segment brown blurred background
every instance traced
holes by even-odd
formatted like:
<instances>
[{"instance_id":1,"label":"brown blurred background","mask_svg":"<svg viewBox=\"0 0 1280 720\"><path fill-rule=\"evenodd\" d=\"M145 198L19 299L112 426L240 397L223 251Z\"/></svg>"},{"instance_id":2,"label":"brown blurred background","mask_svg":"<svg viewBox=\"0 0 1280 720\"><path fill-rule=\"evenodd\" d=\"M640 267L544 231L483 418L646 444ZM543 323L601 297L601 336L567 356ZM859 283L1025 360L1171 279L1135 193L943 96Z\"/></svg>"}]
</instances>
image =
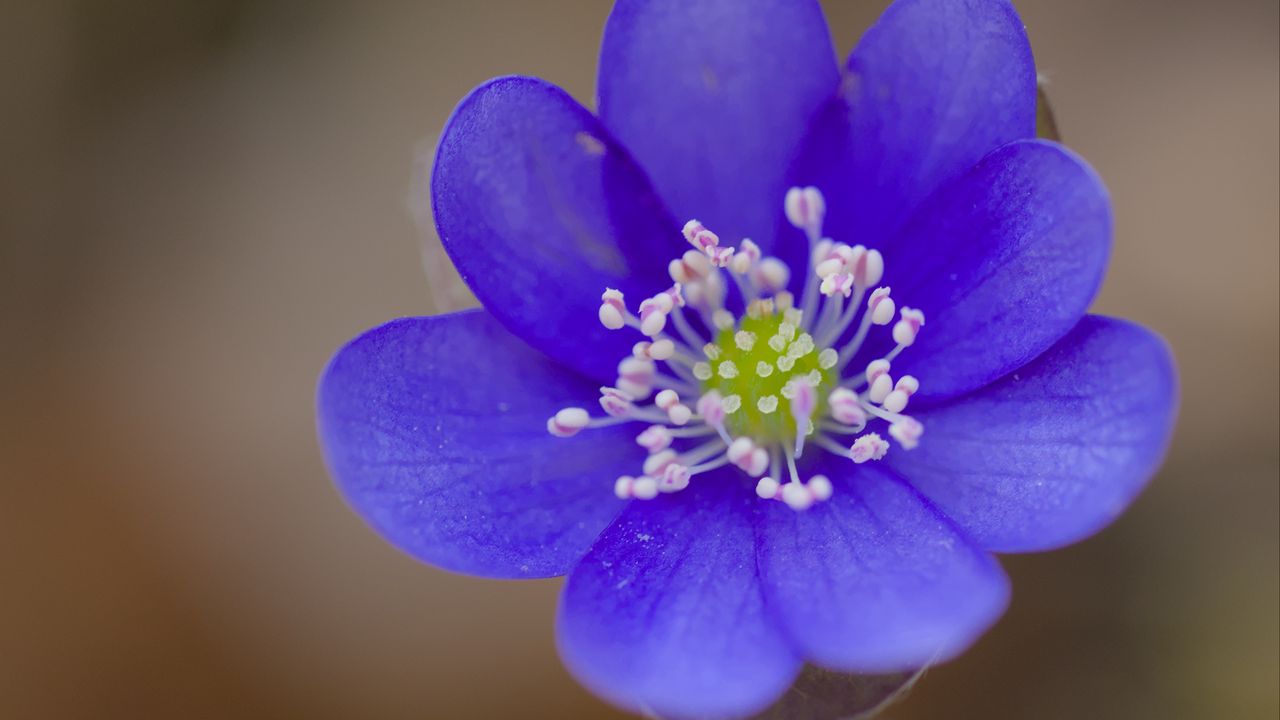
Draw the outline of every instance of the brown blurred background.
<instances>
[{"instance_id":1,"label":"brown blurred background","mask_svg":"<svg viewBox=\"0 0 1280 720\"><path fill-rule=\"evenodd\" d=\"M598 42L608 3L598 0L375 3L352 0L32 0L7 3L0 24L0 395L0 718L190 717L429 718L614 716L566 676L554 654L551 620L559 582L498 583L449 575L417 564L379 541L338 499L322 466L313 433L312 399L317 372L341 341L382 320L437 308L422 272L423 243L407 209L413 157L432 144L453 104L480 80L510 72L540 74L590 103ZM1275 0L1019 2L1067 142L1094 162L1112 189L1118 225L1114 261L1097 309L1146 322L1171 339L1184 382L1182 420L1167 466L1129 514L1099 537L1062 552L1007 560L1016 591L1008 616L965 657L931 672L891 718L1276 718L1278 707L1278 255L1278 20ZM825 3L842 55L886 4L879 1Z\"/></svg>"}]
</instances>

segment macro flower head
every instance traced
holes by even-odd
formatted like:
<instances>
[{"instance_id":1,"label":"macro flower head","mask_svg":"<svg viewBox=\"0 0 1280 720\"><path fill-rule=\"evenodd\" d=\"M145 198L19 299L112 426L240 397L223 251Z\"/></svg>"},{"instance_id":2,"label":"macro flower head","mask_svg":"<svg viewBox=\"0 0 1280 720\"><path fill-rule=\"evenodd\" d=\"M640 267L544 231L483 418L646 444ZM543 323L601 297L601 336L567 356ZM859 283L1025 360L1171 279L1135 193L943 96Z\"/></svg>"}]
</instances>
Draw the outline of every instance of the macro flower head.
<instances>
[{"instance_id":1,"label":"macro flower head","mask_svg":"<svg viewBox=\"0 0 1280 720\"><path fill-rule=\"evenodd\" d=\"M805 662L844 672L877 673L917 669L965 651L1006 609L1011 588L993 553L1044 551L1088 537L1118 517L1160 463L1176 413L1176 372L1163 341L1135 323L1086 313L1102 280L1111 242L1110 202L1098 176L1074 152L1036 135L1036 72L1022 22L1006 0L897 0L839 67L821 8L807 0L618 0L604 30L595 114L545 80L515 76L488 81L463 99L443 131L431 179L432 207L443 246L485 309L393 321L362 334L338 351L320 381L319 434L331 472L353 509L400 550L446 570L502 579L566 576L557 621L558 646L567 667L584 685L620 707L665 717L740 717L759 711L784 692Z\"/></svg>"}]
</instances>

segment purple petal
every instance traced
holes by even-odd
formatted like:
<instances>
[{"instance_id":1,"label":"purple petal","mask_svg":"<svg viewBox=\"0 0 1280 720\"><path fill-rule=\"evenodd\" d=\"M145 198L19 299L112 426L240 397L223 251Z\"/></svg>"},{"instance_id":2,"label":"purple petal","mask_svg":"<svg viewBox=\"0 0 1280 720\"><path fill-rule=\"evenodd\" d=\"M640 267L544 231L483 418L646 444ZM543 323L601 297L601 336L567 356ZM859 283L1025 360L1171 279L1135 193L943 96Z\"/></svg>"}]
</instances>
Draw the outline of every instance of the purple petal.
<instances>
[{"instance_id":1,"label":"purple petal","mask_svg":"<svg viewBox=\"0 0 1280 720\"><path fill-rule=\"evenodd\" d=\"M886 280L899 304L923 309L926 321L917 341L894 362L893 373L919 377L921 398L941 399L970 391L1014 370L1049 348L1080 320L1100 285L1110 248L1111 220L1108 196L1100 180L1082 160L1061 146L1047 141L1018 141L996 151L928 201L885 251Z\"/></svg>"},{"instance_id":2,"label":"purple petal","mask_svg":"<svg viewBox=\"0 0 1280 720\"><path fill-rule=\"evenodd\" d=\"M582 683L620 707L665 718L744 716L763 708L784 692L802 665L770 618L766 618L756 566L751 516L758 499L733 471L698 476L685 492L648 501L634 501L604 533L569 578L562 595L558 623L559 648L566 665Z\"/></svg>"},{"instance_id":3,"label":"purple petal","mask_svg":"<svg viewBox=\"0 0 1280 720\"><path fill-rule=\"evenodd\" d=\"M320 380L318 402L319 434L330 471L348 502L376 530L411 556L449 570L490 577L539 577L564 575L623 506L612 493L613 480L644 456L620 429L586 431L572 439L549 436L545 421L560 408L574 404L591 408L595 388L527 347L481 310L450 315L396 320L360 335L336 354Z\"/></svg>"},{"instance_id":4,"label":"purple petal","mask_svg":"<svg viewBox=\"0 0 1280 720\"><path fill-rule=\"evenodd\" d=\"M783 205L786 172L813 113L832 95L838 83L834 49L821 9L814 0L700 0L620 0L615 5L606 27L601 54L598 86L600 118L637 157L679 220L697 218L732 244L750 236L768 251Z\"/></svg>"},{"instance_id":5,"label":"purple petal","mask_svg":"<svg viewBox=\"0 0 1280 720\"><path fill-rule=\"evenodd\" d=\"M559 88L531 77L497 78L477 88L462 101L447 124L437 152L432 180L433 210L442 242L460 273L482 303L508 330L561 363L601 380L612 380L618 360L627 354L635 338L625 333L609 333L596 320L601 294L607 287L622 289L634 309L640 300L665 288L667 262L685 248L679 230L634 162L593 116Z\"/></svg>"},{"instance_id":6,"label":"purple petal","mask_svg":"<svg viewBox=\"0 0 1280 720\"><path fill-rule=\"evenodd\" d=\"M1176 371L1168 348L1158 336L1130 322L1088 315L1069 335L1031 364L977 393L916 414L926 427L919 447L909 452L893 450L886 459L988 550L1007 552L1047 550L1080 540L1108 525L1130 504L1158 467L1168 443L1176 414Z\"/></svg>"},{"instance_id":7,"label":"purple petal","mask_svg":"<svg viewBox=\"0 0 1280 720\"><path fill-rule=\"evenodd\" d=\"M912 669L950 658L964 650L1002 614L1009 598L1008 580L992 557L977 548L903 480L875 466L854 466L849 460L827 459L821 469L836 481L832 498L800 513L771 502L760 523L759 563L769 607L803 655L823 667L858 672L886 672Z\"/></svg>"},{"instance_id":8,"label":"purple petal","mask_svg":"<svg viewBox=\"0 0 1280 720\"><path fill-rule=\"evenodd\" d=\"M1011 141L1035 137L1036 87L1034 63L1024 26L1006 0L897 0L863 37L848 61L840 92L815 118L793 176L795 183L816 185L828 195L827 234L840 241L878 246L894 233L931 192L968 169L990 151Z\"/></svg>"}]
</instances>

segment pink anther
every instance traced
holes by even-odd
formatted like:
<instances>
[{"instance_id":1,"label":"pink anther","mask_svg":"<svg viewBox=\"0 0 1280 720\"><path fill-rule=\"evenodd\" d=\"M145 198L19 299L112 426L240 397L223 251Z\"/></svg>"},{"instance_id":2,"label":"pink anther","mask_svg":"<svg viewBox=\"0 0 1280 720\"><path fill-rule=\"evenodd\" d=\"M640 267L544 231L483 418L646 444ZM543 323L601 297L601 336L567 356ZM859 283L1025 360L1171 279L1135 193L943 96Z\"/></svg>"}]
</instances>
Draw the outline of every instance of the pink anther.
<instances>
[{"instance_id":1,"label":"pink anther","mask_svg":"<svg viewBox=\"0 0 1280 720\"><path fill-rule=\"evenodd\" d=\"M831 416L838 422L845 425L860 427L865 425L867 421L867 415L859 403L857 395L851 390L842 387L832 391L828 398L828 405Z\"/></svg>"},{"instance_id":2,"label":"pink anther","mask_svg":"<svg viewBox=\"0 0 1280 720\"><path fill-rule=\"evenodd\" d=\"M671 445L673 438L669 430L665 426L656 424L650 426L638 435L636 439L637 444L644 448L650 454L654 454L666 449Z\"/></svg>"},{"instance_id":3,"label":"pink anther","mask_svg":"<svg viewBox=\"0 0 1280 720\"><path fill-rule=\"evenodd\" d=\"M833 297L838 293L847 298L851 295L854 284L854 279L852 275L847 273L837 273L828 276L823 279L820 286L821 293L826 296Z\"/></svg>"},{"instance_id":4,"label":"pink anther","mask_svg":"<svg viewBox=\"0 0 1280 720\"><path fill-rule=\"evenodd\" d=\"M634 409L634 398L631 394L613 387L600 387L601 396L599 400L602 409L612 417L625 417L630 416Z\"/></svg>"},{"instance_id":5,"label":"pink anther","mask_svg":"<svg viewBox=\"0 0 1280 720\"><path fill-rule=\"evenodd\" d=\"M903 448L909 450L917 447L924 428L920 422L912 418L904 417L890 425L889 433Z\"/></svg>"},{"instance_id":6,"label":"pink anther","mask_svg":"<svg viewBox=\"0 0 1280 720\"><path fill-rule=\"evenodd\" d=\"M889 449L889 443L876 433L868 433L856 438L850 449L850 457L856 464L862 464L869 461L882 459L887 453Z\"/></svg>"},{"instance_id":7,"label":"pink anther","mask_svg":"<svg viewBox=\"0 0 1280 720\"><path fill-rule=\"evenodd\" d=\"M588 425L590 418L586 410L581 408L572 407L559 410L554 416L547 421L547 428L549 433L558 437L569 437L575 435Z\"/></svg>"},{"instance_id":8,"label":"pink anther","mask_svg":"<svg viewBox=\"0 0 1280 720\"><path fill-rule=\"evenodd\" d=\"M899 321L894 325L892 333L894 341L900 345L907 346L913 344L924 322L924 316L922 311L904 306L901 310Z\"/></svg>"},{"instance_id":9,"label":"pink anther","mask_svg":"<svg viewBox=\"0 0 1280 720\"><path fill-rule=\"evenodd\" d=\"M784 202L785 213L788 220L793 226L804 230L810 234L816 234L820 232L825 213L825 201L823 195L816 187L794 187L788 190Z\"/></svg>"},{"instance_id":10,"label":"pink anther","mask_svg":"<svg viewBox=\"0 0 1280 720\"><path fill-rule=\"evenodd\" d=\"M867 309L871 322L876 325L886 325L893 320L895 313L895 304L890 295L890 287L880 287L872 291L867 303Z\"/></svg>"},{"instance_id":11,"label":"pink anther","mask_svg":"<svg viewBox=\"0 0 1280 720\"><path fill-rule=\"evenodd\" d=\"M599 319L603 326L611 330L617 330L624 326L627 313L623 293L615 289L607 289L602 295L602 303L599 310Z\"/></svg>"},{"instance_id":12,"label":"pink anther","mask_svg":"<svg viewBox=\"0 0 1280 720\"><path fill-rule=\"evenodd\" d=\"M671 463L664 468L661 475L658 479L658 487L661 492L668 493L678 492L688 487L691 474L689 467L679 463Z\"/></svg>"},{"instance_id":13,"label":"pink anther","mask_svg":"<svg viewBox=\"0 0 1280 720\"><path fill-rule=\"evenodd\" d=\"M711 390L701 396L696 403L696 410L708 426L718 427L723 424L726 415L722 395L717 391Z\"/></svg>"}]
</instances>

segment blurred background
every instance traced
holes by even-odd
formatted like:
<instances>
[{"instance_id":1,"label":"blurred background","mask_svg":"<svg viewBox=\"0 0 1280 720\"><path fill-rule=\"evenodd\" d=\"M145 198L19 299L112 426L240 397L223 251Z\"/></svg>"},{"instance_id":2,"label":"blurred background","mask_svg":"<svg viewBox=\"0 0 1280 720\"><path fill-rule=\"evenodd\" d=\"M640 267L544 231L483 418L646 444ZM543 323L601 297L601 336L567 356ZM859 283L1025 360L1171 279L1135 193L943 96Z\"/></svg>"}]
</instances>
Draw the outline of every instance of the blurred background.
<instances>
[{"instance_id":1,"label":"blurred background","mask_svg":"<svg viewBox=\"0 0 1280 720\"><path fill-rule=\"evenodd\" d=\"M409 201L415 156L430 149L455 101L490 76L518 72L547 77L590 104L606 1L42 0L5 3L0 29L0 528L0 718L198 717L431 718L618 716L571 682L554 655L552 621L558 580L505 584L454 576L417 564L380 541L341 502L322 466L313 429L313 384L330 353L358 331L395 316L433 313L452 282L441 267L429 289ZM1019 2L1066 141L1093 162L1112 189L1118 221L1114 261L1096 309L1140 320L1166 335L1178 354L1184 387L1181 423L1167 465L1130 513L1100 536L1065 551L1006 560L1016 587L1009 615L965 657L932 671L890 718L1276 718L1280 644L1278 226L1278 12L1275 0L1080 0ZM842 56L887 3L876 1L825 3Z\"/></svg>"}]
</instances>

